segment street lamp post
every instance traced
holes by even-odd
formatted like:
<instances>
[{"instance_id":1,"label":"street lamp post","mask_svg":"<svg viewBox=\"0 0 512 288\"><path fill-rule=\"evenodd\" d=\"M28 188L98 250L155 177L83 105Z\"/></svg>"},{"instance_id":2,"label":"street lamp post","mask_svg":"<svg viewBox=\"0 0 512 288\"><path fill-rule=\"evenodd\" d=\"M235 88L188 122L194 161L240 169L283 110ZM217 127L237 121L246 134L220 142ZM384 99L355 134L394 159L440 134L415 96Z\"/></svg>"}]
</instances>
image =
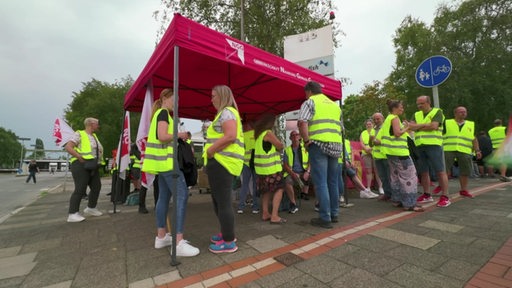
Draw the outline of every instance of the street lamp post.
<instances>
[{"instance_id":1,"label":"street lamp post","mask_svg":"<svg viewBox=\"0 0 512 288\"><path fill-rule=\"evenodd\" d=\"M241 5L240 9L241 13L241 19L240 23L241 25L240 40L244 42L245 42L244 24L244 0L241 0Z\"/></svg>"},{"instance_id":2,"label":"street lamp post","mask_svg":"<svg viewBox=\"0 0 512 288\"><path fill-rule=\"evenodd\" d=\"M20 163L19 167L20 171L22 169L23 157L24 141L29 141L32 139L30 138L22 137L18 137L16 138L22 142L22 145L20 155Z\"/></svg>"}]
</instances>

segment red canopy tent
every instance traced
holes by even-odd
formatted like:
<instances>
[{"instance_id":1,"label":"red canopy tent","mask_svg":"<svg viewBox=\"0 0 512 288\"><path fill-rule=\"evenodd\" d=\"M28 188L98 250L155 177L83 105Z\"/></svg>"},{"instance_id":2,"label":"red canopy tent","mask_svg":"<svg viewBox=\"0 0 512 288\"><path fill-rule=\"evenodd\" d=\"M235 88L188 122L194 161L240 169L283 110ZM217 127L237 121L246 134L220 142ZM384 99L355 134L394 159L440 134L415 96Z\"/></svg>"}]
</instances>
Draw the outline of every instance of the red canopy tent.
<instances>
[{"instance_id":1,"label":"red canopy tent","mask_svg":"<svg viewBox=\"0 0 512 288\"><path fill-rule=\"evenodd\" d=\"M321 75L231 37L211 29L184 17L176 13L169 27L143 70L125 97L124 108L129 111L141 111L146 91L152 84L154 100L158 98L161 91L166 88L178 86L178 113L180 117L202 120L212 120L216 112L211 103L211 89L216 85L222 84L227 85L232 89L243 120L253 119L266 112L277 114L298 109L305 98L303 87L309 81L316 81L322 85L324 94L335 100L341 100L341 82Z\"/></svg>"}]
</instances>

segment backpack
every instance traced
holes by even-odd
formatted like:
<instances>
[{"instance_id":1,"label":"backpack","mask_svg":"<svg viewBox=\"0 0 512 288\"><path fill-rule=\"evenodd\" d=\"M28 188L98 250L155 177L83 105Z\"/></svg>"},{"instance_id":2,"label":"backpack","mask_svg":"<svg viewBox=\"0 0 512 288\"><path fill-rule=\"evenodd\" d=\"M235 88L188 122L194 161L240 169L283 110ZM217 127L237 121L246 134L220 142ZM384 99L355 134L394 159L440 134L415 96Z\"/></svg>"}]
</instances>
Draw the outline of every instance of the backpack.
<instances>
[{"instance_id":1,"label":"backpack","mask_svg":"<svg viewBox=\"0 0 512 288\"><path fill-rule=\"evenodd\" d=\"M188 143L179 138L178 141L178 155L179 169L183 172L184 176L187 186L193 186L197 184L198 173L197 170L197 166L194 154L192 150L192 146Z\"/></svg>"},{"instance_id":2,"label":"backpack","mask_svg":"<svg viewBox=\"0 0 512 288\"><path fill-rule=\"evenodd\" d=\"M138 192L134 192L134 193L129 194L126 199L125 205L130 206L134 206L139 204L139 194Z\"/></svg>"}]
</instances>

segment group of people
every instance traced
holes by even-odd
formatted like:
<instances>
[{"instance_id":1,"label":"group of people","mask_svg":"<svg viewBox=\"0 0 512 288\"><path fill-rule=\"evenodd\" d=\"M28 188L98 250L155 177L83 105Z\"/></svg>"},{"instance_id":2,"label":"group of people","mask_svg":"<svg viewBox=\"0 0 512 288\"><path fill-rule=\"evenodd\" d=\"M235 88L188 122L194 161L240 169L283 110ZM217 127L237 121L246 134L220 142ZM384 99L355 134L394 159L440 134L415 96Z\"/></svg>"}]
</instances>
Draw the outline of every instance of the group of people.
<instances>
[{"instance_id":1,"label":"group of people","mask_svg":"<svg viewBox=\"0 0 512 288\"><path fill-rule=\"evenodd\" d=\"M235 177L242 176L242 186L237 213L243 213L251 182L253 193L252 213L259 213L261 207L261 219L272 224L284 224L287 220L277 214L285 191L290 201L289 213L294 213L298 211L294 193L295 185L299 187L300 198L308 199L308 186L313 183L318 204L318 215L309 222L314 226L332 229L332 223L338 222L339 212L340 188L343 184L341 172L347 152L343 147L341 109L336 103L323 94L319 83L309 81L304 88L306 99L299 112L298 129L289 135L293 145L286 147L272 131L275 121L275 115L263 115L253 122L242 125L240 114L231 89L224 85L214 86L211 92L211 102L218 112L205 133L207 141L203 151L204 164L210 187L213 208L220 227L220 232L210 237L211 243L208 248L212 253L229 253L237 251L232 193L232 184ZM389 114L385 119L381 113L375 113L372 118L374 126L361 139L364 144L363 160L377 171L376 179L381 197L406 210L424 211L417 203L432 201L429 191L431 168L437 175L442 195L437 205L443 207L450 205L445 162L450 165L456 157L459 163L461 184L460 196L473 197L467 190L467 166L465 162L474 150L479 156L480 150L474 135L474 123L465 119L468 113L464 107L456 107L455 118L445 121L441 110L430 106L430 97L422 96L417 99L418 110L413 121L399 121L404 109L401 101L392 100L388 101ZM166 223L171 195L176 192L176 255L188 257L197 255L201 252L184 238L184 226L189 192L183 173L173 164L178 152L173 150L173 138L188 136L173 130L174 93L172 89L164 89L155 103L146 146L145 159L141 168L143 172L157 175L159 191L156 206L156 226L155 249L172 245L172 239L166 227ZM86 118L85 129L76 132L74 138L65 145L66 149L71 155L71 167L75 188L70 200L68 222L80 222L85 218L78 212L81 198L87 187L91 189L85 214L96 216L103 215L96 207L101 184L97 168L87 168L90 160L101 165L103 149L94 132L99 128L99 121L94 118ZM418 156L417 165L411 160L408 139L413 137ZM417 199L417 176L419 172L425 193ZM173 191L172 179L177 179L177 189ZM284 162L281 156L284 151Z\"/></svg>"},{"instance_id":2,"label":"group of people","mask_svg":"<svg viewBox=\"0 0 512 288\"><path fill-rule=\"evenodd\" d=\"M433 202L432 194L441 194L437 203L437 207L448 207L451 203L448 191L448 175L456 160L459 170L460 196L470 198L474 197L468 190L468 179L473 169L473 157L481 164L485 156L489 155L492 151L482 154L480 142L475 134L475 123L467 119L467 109L461 105L454 109L454 119L446 119L441 109L432 107L430 97L426 96L419 96L416 101L418 110L410 121L404 120L402 123L399 117L404 113L401 101L388 100L389 115L385 119L381 113L375 113L372 117L375 128L370 134L368 144L370 148L365 152L371 152L378 177L380 181L379 186L383 188L384 194L380 199L392 201L393 205L412 211L420 212L424 210L419 204ZM503 141L505 137L505 127L501 126L501 121L495 121L500 128L494 128L490 130L491 137ZM502 181L511 181L506 175L506 166L502 165L500 169ZM431 193L431 176L435 177L439 184ZM424 192L417 198L417 176ZM497 148L501 142L495 141ZM491 166L490 173L494 172ZM498 131L493 134L493 129Z\"/></svg>"}]
</instances>

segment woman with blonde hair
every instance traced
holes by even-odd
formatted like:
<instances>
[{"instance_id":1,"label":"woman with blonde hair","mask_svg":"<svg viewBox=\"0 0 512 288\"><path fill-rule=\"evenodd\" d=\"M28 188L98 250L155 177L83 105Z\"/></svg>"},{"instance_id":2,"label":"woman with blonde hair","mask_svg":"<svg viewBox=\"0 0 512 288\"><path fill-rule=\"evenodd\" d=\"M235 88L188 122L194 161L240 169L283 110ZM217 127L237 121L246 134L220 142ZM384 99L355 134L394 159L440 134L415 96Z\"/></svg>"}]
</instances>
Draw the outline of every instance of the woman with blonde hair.
<instances>
[{"instance_id":1,"label":"woman with blonde hair","mask_svg":"<svg viewBox=\"0 0 512 288\"><path fill-rule=\"evenodd\" d=\"M142 167L142 171L148 173L158 175L159 196L156 205L156 213L157 235L155 238L155 248L163 248L172 244L172 240L166 229L166 222L170 199L173 192L176 192L177 200L175 207L177 209L176 218L176 256L191 257L199 254L199 249L191 245L184 239L183 235L186 210L189 194L183 173L178 167L174 167L174 157L178 157L174 150L172 141L175 137L173 129L173 119L170 114L173 110L174 106L174 94L172 89L165 89L161 92L160 97L153 106L156 110L153 115L149 129L144 161ZM173 181L177 181L177 191L172 191L173 185ZM185 136L186 132L181 132L176 136L181 137ZM178 174L178 178L173 177Z\"/></svg>"},{"instance_id":2,"label":"woman with blonde hair","mask_svg":"<svg viewBox=\"0 0 512 288\"><path fill-rule=\"evenodd\" d=\"M90 188L87 207L84 210L84 214L91 216L101 216L103 213L96 208L99 195L101 188L101 181L99 173L99 168L103 163L103 148L95 132L99 130L99 119L89 117L84 120L85 129L76 131L74 135L65 146L65 150L72 156L70 160L71 164L71 171L75 187L69 202L69 213L67 222L80 222L86 219L79 213L80 202L88 187Z\"/></svg>"},{"instance_id":3,"label":"woman with blonde hair","mask_svg":"<svg viewBox=\"0 0 512 288\"><path fill-rule=\"evenodd\" d=\"M244 141L241 120L233 94L230 88L224 85L219 85L212 88L212 104L216 108L217 113L213 121L207 130L207 142L204 148L204 160L209 183L211 190L211 194L214 211L220 223L220 233L213 235L210 239L211 243L208 249L213 253L231 253L237 251L237 248L234 227L234 213L232 205L232 195L231 190L234 177L241 174L244 161Z\"/></svg>"}]
</instances>

